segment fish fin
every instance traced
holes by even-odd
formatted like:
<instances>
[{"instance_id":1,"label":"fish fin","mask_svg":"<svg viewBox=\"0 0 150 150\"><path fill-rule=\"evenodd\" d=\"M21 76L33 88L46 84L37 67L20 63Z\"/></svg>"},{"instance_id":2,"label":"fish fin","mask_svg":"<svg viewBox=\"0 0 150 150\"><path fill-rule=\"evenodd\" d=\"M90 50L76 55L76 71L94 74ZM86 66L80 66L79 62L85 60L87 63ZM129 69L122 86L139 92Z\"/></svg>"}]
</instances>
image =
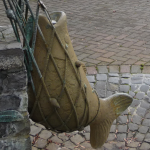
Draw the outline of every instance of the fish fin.
<instances>
[{"instance_id":1,"label":"fish fin","mask_svg":"<svg viewBox=\"0 0 150 150\"><path fill-rule=\"evenodd\" d=\"M116 94L109 97L107 99L101 100L100 101L101 106L100 107L100 112L98 118L91 124L90 125L90 130L91 128L90 135L90 141L93 148L99 148L104 144L108 137L110 130L111 126L113 122L123 111L127 109L127 108L132 102L132 97L129 96L129 95L122 93L124 94Z\"/></svg>"}]
</instances>

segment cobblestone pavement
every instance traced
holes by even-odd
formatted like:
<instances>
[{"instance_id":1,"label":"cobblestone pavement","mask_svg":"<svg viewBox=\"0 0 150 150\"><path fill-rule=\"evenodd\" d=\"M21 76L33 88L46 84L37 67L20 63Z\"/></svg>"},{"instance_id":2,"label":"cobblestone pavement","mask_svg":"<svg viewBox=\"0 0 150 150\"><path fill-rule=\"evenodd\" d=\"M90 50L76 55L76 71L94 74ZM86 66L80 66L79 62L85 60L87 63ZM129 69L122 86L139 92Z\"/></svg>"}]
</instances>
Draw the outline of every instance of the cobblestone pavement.
<instances>
[{"instance_id":1,"label":"cobblestone pavement","mask_svg":"<svg viewBox=\"0 0 150 150\"><path fill-rule=\"evenodd\" d=\"M95 88L99 96L104 98L118 92L122 92L127 93L133 97L133 102L129 108L120 116L113 122L107 142L104 145L100 150L150 150L150 74L142 74L140 68L133 66L129 69L122 65L120 69L118 66L100 66L96 68L92 67L87 68L88 73L87 77L92 87ZM31 121L31 137L33 145L33 150L41 149L52 150L68 150L68 149L72 150L76 149L77 150L93 150L90 145L89 141L90 139L90 127L88 126L82 131L77 131L70 133L65 133L57 134L53 132L45 130L44 127ZM146 66L149 70L150 66Z\"/></svg>"},{"instance_id":2,"label":"cobblestone pavement","mask_svg":"<svg viewBox=\"0 0 150 150\"><path fill-rule=\"evenodd\" d=\"M79 60L81 60L85 62L87 66L96 65L107 65L138 64L136 65L144 64L149 65L150 53L150 13L149 9L150 5L150 0L102 0L101 1L97 0L43 0L44 4L46 5L49 12L56 11L63 11L67 14L69 34L70 34L73 44L75 50ZM2 1L0 1L0 10L1 17L0 25L6 25L10 22L6 17ZM30 0L33 11L35 11L36 0Z\"/></svg>"}]
</instances>

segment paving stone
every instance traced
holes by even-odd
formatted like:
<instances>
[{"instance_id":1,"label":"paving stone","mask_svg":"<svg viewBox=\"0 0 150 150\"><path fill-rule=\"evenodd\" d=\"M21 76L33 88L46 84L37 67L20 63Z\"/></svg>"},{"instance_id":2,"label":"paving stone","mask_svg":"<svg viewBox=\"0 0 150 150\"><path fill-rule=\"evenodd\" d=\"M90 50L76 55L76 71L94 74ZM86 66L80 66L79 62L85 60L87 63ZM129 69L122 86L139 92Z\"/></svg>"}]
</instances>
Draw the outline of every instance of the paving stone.
<instances>
[{"instance_id":1,"label":"paving stone","mask_svg":"<svg viewBox=\"0 0 150 150\"><path fill-rule=\"evenodd\" d=\"M45 148L48 150L58 150L59 147L60 146L53 143L51 143Z\"/></svg>"},{"instance_id":2,"label":"paving stone","mask_svg":"<svg viewBox=\"0 0 150 150\"><path fill-rule=\"evenodd\" d=\"M44 148L47 144L47 140L39 138L38 139L34 146L38 148Z\"/></svg>"},{"instance_id":3,"label":"paving stone","mask_svg":"<svg viewBox=\"0 0 150 150\"><path fill-rule=\"evenodd\" d=\"M131 87L131 91L134 92L138 89L139 85L132 84Z\"/></svg>"},{"instance_id":4,"label":"paving stone","mask_svg":"<svg viewBox=\"0 0 150 150\"><path fill-rule=\"evenodd\" d=\"M110 150L116 150L116 146L115 148L114 144L110 143L104 143L103 147L105 148L103 149Z\"/></svg>"},{"instance_id":5,"label":"paving stone","mask_svg":"<svg viewBox=\"0 0 150 150\"><path fill-rule=\"evenodd\" d=\"M140 87L140 91L145 92L145 93L149 90L149 86L147 85L143 85Z\"/></svg>"},{"instance_id":6,"label":"paving stone","mask_svg":"<svg viewBox=\"0 0 150 150\"><path fill-rule=\"evenodd\" d=\"M107 97L108 97L114 94L115 93L111 91L107 91L106 96Z\"/></svg>"},{"instance_id":7,"label":"paving stone","mask_svg":"<svg viewBox=\"0 0 150 150\"><path fill-rule=\"evenodd\" d=\"M145 78L143 82L148 85L150 85L150 78Z\"/></svg>"},{"instance_id":8,"label":"paving stone","mask_svg":"<svg viewBox=\"0 0 150 150\"><path fill-rule=\"evenodd\" d=\"M105 74L97 74L96 77L97 80L100 81L106 81L107 79L107 75Z\"/></svg>"},{"instance_id":9,"label":"paving stone","mask_svg":"<svg viewBox=\"0 0 150 150\"><path fill-rule=\"evenodd\" d=\"M83 146L83 147L80 148L82 149L84 146L86 150L94 150L91 146L91 144L86 141L80 144Z\"/></svg>"},{"instance_id":10,"label":"paving stone","mask_svg":"<svg viewBox=\"0 0 150 150\"><path fill-rule=\"evenodd\" d=\"M134 107L136 107L140 104L140 100L134 99L133 98L132 104L129 106Z\"/></svg>"},{"instance_id":11,"label":"paving stone","mask_svg":"<svg viewBox=\"0 0 150 150\"><path fill-rule=\"evenodd\" d=\"M143 142L140 148L140 150L149 150L150 146L150 144L144 142L144 144Z\"/></svg>"},{"instance_id":12,"label":"paving stone","mask_svg":"<svg viewBox=\"0 0 150 150\"><path fill-rule=\"evenodd\" d=\"M144 98L145 94L144 92L139 92L136 94L136 98L140 100Z\"/></svg>"},{"instance_id":13,"label":"paving stone","mask_svg":"<svg viewBox=\"0 0 150 150\"><path fill-rule=\"evenodd\" d=\"M64 142L68 140L69 139L68 136L65 135L65 133L60 133L57 135L59 139L60 139Z\"/></svg>"},{"instance_id":14,"label":"paving stone","mask_svg":"<svg viewBox=\"0 0 150 150\"><path fill-rule=\"evenodd\" d=\"M138 129L138 125L133 123L129 123L128 126L131 131L134 131Z\"/></svg>"},{"instance_id":15,"label":"paving stone","mask_svg":"<svg viewBox=\"0 0 150 150\"><path fill-rule=\"evenodd\" d=\"M122 112L121 116L124 115L128 115L128 109L126 109L126 110Z\"/></svg>"},{"instance_id":16,"label":"paving stone","mask_svg":"<svg viewBox=\"0 0 150 150\"><path fill-rule=\"evenodd\" d=\"M117 73L108 73L109 77L119 77L119 74Z\"/></svg>"},{"instance_id":17,"label":"paving stone","mask_svg":"<svg viewBox=\"0 0 150 150\"><path fill-rule=\"evenodd\" d=\"M102 74L107 73L108 73L108 69L107 66L97 66L98 68L98 73L104 73Z\"/></svg>"},{"instance_id":18,"label":"paving stone","mask_svg":"<svg viewBox=\"0 0 150 150\"><path fill-rule=\"evenodd\" d=\"M47 129L41 124L37 123L35 123L35 126L39 127L43 129Z\"/></svg>"},{"instance_id":19,"label":"paving stone","mask_svg":"<svg viewBox=\"0 0 150 150\"><path fill-rule=\"evenodd\" d=\"M135 136L135 132L129 131L128 132L127 138L129 139L130 137L130 139L134 137Z\"/></svg>"},{"instance_id":20,"label":"paving stone","mask_svg":"<svg viewBox=\"0 0 150 150\"><path fill-rule=\"evenodd\" d=\"M124 73L120 76L123 78L130 78L131 74L129 73Z\"/></svg>"},{"instance_id":21,"label":"paving stone","mask_svg":"<svg viewBox=\"0 0 150 150\"><path fill-rule=\"evenodd\" d=\"M109 72L112 73L119 73L119 66L109 66Z\"/></svg>"},{"instance_id":22,"label":"paving stone","mask_svg":"<svg viewBox=\"0 0 150 150\"><path fill-rule=\"evenodd\" d=\"M125 147L125 142L117 142L116 144L115 142L116 149L119 150L126 148Z\"/></svg>"},{"instance_id":23,"label":"paving stone","mask_svg":"<svg viewBox=\"0 0 150 150\"><path fill-rule=\"evenodd\" d=\"M130 83L130 79L126 78L128 79L124 78L121 78L121 84L129 84Z\"/></svg>"},{"instance_id":24,"label":"paving stone","mask_svg":"<svg viewBox=\"0 0 150 150\"><path fill-rule=\"evenodd\" d=\"M53 142L59 143L63 143L63 141L56 136L53 136L53 137L49 139Z\"/></svg>"},{"instance_id":25,"label":"paving stone","mask_svg":"<svg viewBox=\"0 0 150 150\"><path fill-rule=\"evenodd\" d=\"M141 70L139 65L132 65L131 68L131 73L141 73Z\"/></svg>"},{"instance_id":26,"label":"paving stone","mask_svg":"<svg viewBox=\"0 0 150 150\"><path fill-rule=\"evenodd\" d=\"M89 132L90 132L90 126L86 126L84 129L84 131Z\"/></svg>"},{"instance_id":27,"label":"paving stone","mask_svg":"<svg viewBox=\"0 0 150 150\"><path fill-rule=\"evenodd\" d=\"M31 129L30 133L31 135L35 135L39 133L42 129L33 125L33 126L30 127L30 131Z\"/></svg>"},{"instance_id":28,"label":"paving stone","mask_svg":"<svg viewBox=\"0 0 150 150\"><path fill-rule=\"evenodd\" d=\"M112 92L117 91L119 90L119 86L115 84L111 83L108 83L107 86L107 90L110 91L114 91Z\"/></svg>"},{"instance_id":29,"label":"paving stone","mask_svg":"<svg viewBox=\"0 0 150 150\"><path fill-rule=\"evenodd\" d=\"M89 75L93 75L97 74L97 72L96 68L92 66L93 67L86 67L87 71L88 76Z\"/></svg>"},{"instance_id":30,"label":"paving stone","mask_svg":"<svg viewBox=\"0 0 150 150\"><path fill-rule=\"evenodd\" d=\"M147 133L147 132L149 128L150 127L144 126L140 126L139 131L138 129L139 132L145 134L143 133Z\"/></svg>"},{"instance_id":31,"label":"paving stone","mask_svg":"<svg viewBox=\"0 0 150 150\"><path fill-rule=\"evenodd\" d=\"M129 91L129 95L132 97L136 96L135 95L135 93L131 91Z\"/></svg>"},{"instance_id":32,"label":"paving stone","mask_svg":"<svg viewBox=\"0 0 150 150\"><path fill-rule=\"evenodd\" d=\"M132 121L135 125L136 124L140 125L142 120L142 117L138 116L139 115L135 115L132 117Z\"/></svg>"},{"instance_id":33,"label":"paving stone","mask_svg":"<svg viewBox=\"0 0 150 150\"><path fill-rule=\"evenodd\" d=\"M110 129L110 133L115 133L116 129L116 125L112 125Z\"/></svg>"},{"instance_id":34,"label":"paving stone","mask_svg":"<svg viewBox=\"0 0 150 150\"><path fill-rule=\"evenodd\" d=\"M126 124L127 122L127 116L120 116L117 118L117 122L120 124Z\"/></svg>"},{"instance_id":35,"label":"paving stone","mask_svg":"<svg viewBox=\"0 0 150 150\"><path fill-rule=\"evenodd\" d=\"M129 115L133 115L134 111L135 113L135 108L133 108L129 106L128 109L128 111Z\"/></svg>"},{"instance_id":36,"label":"paving stone","mask_svg":"<svg viewBox=\"0 0 150 150\"><path fill-rule=\"evenodd\" d=\"M52 133L50 131L46 130L42 130L42 131L39 135L40 138L47 139L51 137L52 135Z\"/></svg>"},{"instance_id":37,"label":"paving stone","mask_svg":"<svg viewBox=\"0 0 150 150\"><path fill-rule=\"evenodd\" d=\"M144 119L142 125L150 127L150 119Z\"/></svg>"},{"instance_id":38,"label":"paving stone","mask_svg":"<svg viewBox=\"0 0 150 150\"><path fill-rule=\"evenodd\" d=\"M128 65L121 65L120 68L120 72L123 73L130 73L130 66Z\"/></svg>"},{"instance_id":39,"label":"paving stone","mask_svg":"<svg viewBox=\"0 0 150 150\"><path fill-rule=\"evenodd\" d=\"M63 143L65 147L72 149L75 147L75 143L74 145L71 141L65 141L67 142Z\"/></svg>"},{"instance_id":40,"label":"paving stone","mask_svg":"<svg viewBox=\"0 0 150 150\"><path fill-rule=\"evenodd\" d=\"M36 147L32 146L32 150L38 150Z\"/></svg>"},{"instance_id":41,"label":"paving stone","mask_svg":"<svg viewBox=\"0 0 150 150\"><path fill-rule=\"evenodd\" d=\"M127 132L127 125L118 125L117 129L118 127L118 133L122 133Z\"/></svg>"},{"instance_id":42,"label":"paving stone","mask_svg":"<svg viewBox=\"0 0 150 150\"><path fill-rule=\"evenodd\" d=\"M119 77L109 77L108 82L116 84L119 84Z\"/></svg>"},{"instance_id":43,"label":"paving stone","mask_svg":"<svg viewBox=\"0 0 150 150\"><path fill-rule=\"evenodd\" d=\"M94 88L94 83L90 83L91 88Z\"/></svg>"},{"instance_id":44,"label":"paving stone","mask_svg":"<svg viewBox=\"0 0 150 150\"><path fill-rule=\"evenodd\" d=\"M122 133L123 134L118 133L120 134L117 134L117 141L122 141L120 142L124 141L125 138L126 140L126 134Z\"/></svg>"},{"instance_id":45,"label":"paving stone","mask_svg":"<svg viewBox=\"0 0 150 150\"><path fill-rule=\"evenodd\" d=\"M147 92L148 97L150 97L150 91Z\"/></svg>"},{"instance_id":46,"label":"paving stone","mask_svg":"<svg viewBox=\"0 0 150 150\"><path fill-rule=\"evenodd\" d=\"M139 144L139 142L132 142L127 144L128 147L137 148Z\"/></svg>"},{"instance_id":47,"label":"paving stone","mask_svg":"<svg viewBox=\"0 0 150 150\"><path fill-rule=\"evenodd\" d=\"M141 101L140 107L147 109L149 109L150 108L150 104L144 101Z\"/></svg>"},{"instance_id":48,"label":"paving stone","mask_svg":"<svg viewBox=\"0 0 150 150\"><path fill-rule=\"evenodd\" d=\"M145 136L145 134L137 133L135 137L136 141L141 142L142 142Z\"/></svg>"},{"instance_id":49,"label":"paving stone","mask_svg":"<svg viewBox=\"0 0 150 150\"><path fill-rule=\"evenodd\" d=\"M73 143L78 144L84 142L85 140L83 137L77 134L76 135L70 138Z\"/></svg>"},{"instance_id":50,"label":"paving stone","mask_svg":"<svg viewBox=\"0 0 150 150\"><path fill-rule=\"evenodd\" d=\"M145 113L146 113L146 109L141 107L139 107L138 109L137 107L137 112L136 112L139 116L144 117Z\"/></svg>"},{"instance_id":51,"label":"paving stone","mask_svg":"<svg viewBox=\"0 0 150 150\"><path fill-rule=\"evenodd\" d=\"M150 103L150 99L146 94L144 97L144 100Z\"/></svg>"},{"instance_id":52,"label":"paving stone","mask_svg":"<svg viewBox=\"0 0 150 150\"><path fill-rule=\"evenodd\" d=\"M102 81L97 81L95 87L95 88L97 92L99 97L101 98L105 98L106 96L106 82Z\"/></svg>"},{"instance_id":53,"label":"paving stone","mask_svg":"<svg viewBox=\"0 0 150 150\"><path fill-rule=\"evenodd\" d=\"M150 119L150 112L146 114L145 117L146 119Z\"/></svg>"},{"instance_id":54,"label":"paving stone","mask_svg":"<svg viewBox=\"0 0 150 150\"><path fill-rule=\"evenodd\" d=\"M143 69L142 73L145 74L150 74L150 66L144 66Z\"/></svg>"},{"instance_id":55,"label":"paving stone","mask_svg":"<svg viewBox=\"0 0 150 150\"><path fill-rule=\"evenodd\" d=\"M120 87L120 92L123 92L128 93L129 89L130 86L128 85L122 85L118 86Z\"/></svg>"},{"instance_id":56,"label":"paving stone","mask_svg":"<svg viewBox=\"0 0 150 150\"><path fill-rule=\"evenodd\" d=\"M110 133L107 139L107 141L112 141L116 139L115 134L114 133Z\"/></svg>"},{"instance_id":57,"label":"paving stone","mask_svg":"<svg viewBox=\"0 0 150 150\"><path fill-rule=\"evenodd\" d=\"M96 76L86 76L89 82L91 83L96 82L95 77Z\"/></svg>"},{"instance_id":58,"label":"paving stone","mask_svg":"<svg viewBox=\"0 0 150 150\"><path fill-rule=\"evenodd\" d=\"M90 139L90 133L84 133L85 138L88 142Z\"/></svg>"},{"instance_id":59,"label":"paving stone","mask_svg":"<svg viewBox=\"0 0 150 150\"><path fill-rule=\"evenodd\" d=\"M142 84L143 80L143 78L138 76L133 76L135 77L131 77L131 83L134 84Z\"/></svg>"}]
</instances>

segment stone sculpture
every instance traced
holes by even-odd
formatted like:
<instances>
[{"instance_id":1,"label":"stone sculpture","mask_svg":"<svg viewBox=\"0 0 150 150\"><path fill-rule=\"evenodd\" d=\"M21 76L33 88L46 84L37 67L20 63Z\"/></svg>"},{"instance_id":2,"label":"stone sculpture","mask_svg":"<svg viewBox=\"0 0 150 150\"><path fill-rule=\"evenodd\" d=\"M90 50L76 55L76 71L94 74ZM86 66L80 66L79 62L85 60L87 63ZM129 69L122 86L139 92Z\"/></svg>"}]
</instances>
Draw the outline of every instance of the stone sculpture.
<instances>
[{"instance_id":1,"label":"stone sculpture","mask_svg":"<svg viewBox=\"0 0 150 150\"><path fill-rule=\"evenodd\" d=\"M42 124L48 129L59 132L71 132L75 130L82 130L86 126L90 124L90 141L93 148L98 148L102 146L106 140L109 134L110 128L114 120L132 103L132 99L129 95L125 94L116 94L105 99L99 99L97 95L90 85L86 77L85 68L84 64L80 61L78 61L72 46L71 40L70 40L67 28L66 16L64 12L55 12L50 15L52 20L54 20L52 25L49 20L44 16L40 15L38 22L46 42L44 43L38 31L37 33L36 42L34 53L34 57L42 74L43 78L38 77L36 69L33 67L32 76L35 87L32 91L31 85L29 85L29 91L28 89L29 99L29 108L30 116L33 121L38 122ZM36 95L32 94L34 89L36 91ZM44 84L41 83L41 79Z\"/></svg>"}]
</instances>

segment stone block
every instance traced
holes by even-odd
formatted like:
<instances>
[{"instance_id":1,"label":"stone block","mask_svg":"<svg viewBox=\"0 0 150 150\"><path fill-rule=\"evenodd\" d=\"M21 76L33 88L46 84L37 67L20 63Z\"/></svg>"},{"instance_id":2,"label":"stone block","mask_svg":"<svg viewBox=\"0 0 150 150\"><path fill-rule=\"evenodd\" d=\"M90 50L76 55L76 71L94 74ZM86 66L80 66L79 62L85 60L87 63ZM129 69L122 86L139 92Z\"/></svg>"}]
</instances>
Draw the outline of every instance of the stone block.
<instances>
[{"instance_id":1,"label":"stone block","mask_svg":"<svg viewBox=\"0 0 150 150\"><path fill-rule=\"evenodd\" d=\"M143 85L140 87L140 91L145 92L145 93L149 90L149 86L147 85Z\"/></svg>"},{"instance_id":2,"label":"stone block","mask_svg":"<svg viewBox=\"0 0 150 150\"><path fill-rule=\"evenodd\" d=\"M115 84L119 84L119 77L109 77L108 82Z\"/></svg>"},{"instance_id":3,"label":"stone block","mask_svg":"<svg viewBox=\"0 0 150 150\"><path fill-rule=\"evenodd\" d=\"M126 78L121 78L121 84L129 84L130 83L130 79L129 78L125 79Z\"/></svg>"},{"instance_id":4,"label":"stone block","mask_svg":"<svg viewBox=\"0 0 150 150\"><path fill-rule=\"evenodd\" d=\"M91 83L96 82L95 77L96 76L86 76L89 82Z\"/></svg>"},{"instance_id":5,"label":"stone block","mask_svg":"<svg viewBox=\"0 0 150 150\"><path fill-rule=\"evenodd\" d=\"M150 127L144 126L140 126L140 128L138 130L139 132L144 134L147 133L147 132L149 128Z\"/></svg>"},{"instance_id":6,"label":"stone block","mask_svg":"<svg viewBox=\"0 0 150 150\"><path fill-rule=\"evenodd\" d=\"M109 72L112 73L119 73L119 66L109 66Z\"/></svg>"},{"instance_id":7,"label":"stone block","mask_svg":"<svg viewBox=\"0 0 150 150\"><path fill-rule=\"evenodd\" d=\"M129 89L129 85L120 85L120 92L123 92L128 93Z\"/></svg>"},{"instance_id":8,"label":"stone block","mask_svg":"<svg viewBox=\"0 0 150 150\"><path fill-rule=\"evenodd\" d=\"M146 109L141 107L139 107L138 109L137 107L137 112L136 112L139 116L144 117L146 112Z\"/></svg>"},{"instance_id":9,"label":"stone block","mask_svg":"<svg viewBox=\"0 0 150 150\"><path fill-rule=\"evenodd\" d=\"M98 66L98 73L103 73L101 74L108 73L108 69L107 66Z\"/></svg>"},{"instance_id":10,"label":"stone block","mask_svg":"<svg viewBox=\"0 0 150 150\"><path fill-rule=\"evenodd\" d=\"M131 72L132 74L137 73L141 73L141 70L139 65L132 65L131 68Z\"/></svg>"},{"instance_id":11,"label":"stone block","mask_svg":"<svg viewBox=\"0 0 150 150\"><path fill-rule=\"evenodd\" d=\"M138 125L133 123L130 123L128 124L129 130L134 131L136 131L138 129Z\"/></svg>"},{"instance_id":12,"label":"stone block","mask_svg":"<svg viewBox=\"0 0 150 150\"><path fill-rule=\"evenodd\" d=\"M97 80L100 81L106 81L107 79L107 75L105 74L97 74L96 77Z\"/></svg>"},{"instance_id":13,"label":"stone block","mask_svg":"<svg viewBox=\"0 0 150 150\"><path fill-rule=\"evenodd\" d=\"M106 82L104 81L97 81L95 87L95 88L97 92L99 97L101 98L105 98L106 96Z\"/></svg>"}]
</instances>

